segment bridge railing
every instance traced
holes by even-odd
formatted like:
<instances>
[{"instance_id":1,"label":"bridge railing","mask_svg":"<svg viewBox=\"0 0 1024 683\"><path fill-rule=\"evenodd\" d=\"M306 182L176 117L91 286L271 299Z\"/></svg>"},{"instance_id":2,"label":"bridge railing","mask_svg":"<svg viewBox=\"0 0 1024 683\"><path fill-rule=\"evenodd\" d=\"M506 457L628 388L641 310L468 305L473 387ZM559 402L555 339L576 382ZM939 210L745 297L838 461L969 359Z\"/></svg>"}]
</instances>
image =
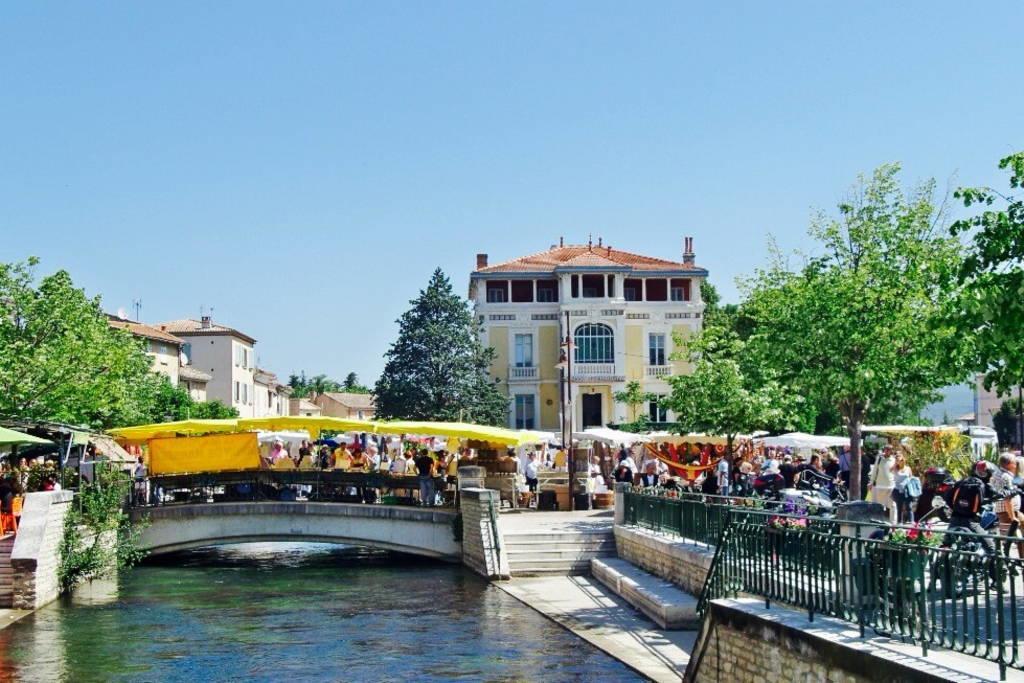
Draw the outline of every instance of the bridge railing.
<instances>
[{"instance_id":1,"label":"bridge railing","mask_svg":"<svg viewBox=\"0 0 1024 683\"><path fill-rule=\"evenodd\" d=\"M303 500L313 502L335 502L404 505L415 505L419 502L414 494L419 490L420 481L418 476L396 476L389 473L321 470L239 470L208 473L192 473L152 476L144 482L136 482L130 504L133 508L162 505L250 501L283 501ZM452 504L455 491L446 491L444 477L434 477L434 488L443 504Z\"/></svg>"},{"instance_id":2,"label":"bridge railing","mask_svg":"<svg viewBox=\"0 0 1024 683\"><path fill-rule=\"evenodd\" d=\"M856 624L862 636L868 631L919 644L925 654L934 645L996 662L1005 678L1006 668L1024 669L1024 557L1010 557L1011 548L1024 549L1022 539L915 527L902 527L842 521L735 504L727 498L694 495L674 497L633 491L625 493L625 523L679 536L715 546L715 554L699 602L699 612L705 615L710 599L751 595L806 611L811 621L818 613ZM996 552L985 552L982 539L992 542Z\"/></svg>"}]
</instances>

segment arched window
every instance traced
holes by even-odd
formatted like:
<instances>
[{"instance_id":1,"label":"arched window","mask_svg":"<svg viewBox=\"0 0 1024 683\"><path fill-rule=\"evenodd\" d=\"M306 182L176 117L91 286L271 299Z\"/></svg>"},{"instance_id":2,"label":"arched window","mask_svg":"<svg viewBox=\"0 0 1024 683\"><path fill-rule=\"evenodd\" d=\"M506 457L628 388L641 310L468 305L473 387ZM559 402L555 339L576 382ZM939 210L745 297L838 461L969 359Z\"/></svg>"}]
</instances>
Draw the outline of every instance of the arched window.
<instances>
[{"instance_id":1,"label":"arched window","mask_svg":"<svg viewBox=\"0 0 1024 683\"><path fill-rule=\"evenodd\" d=\"M582 363L614 363L614 337L612 329L607 325L592 323L586 323L576 329L574 342L575 348L575 362Z\"/></svg>"}]
</instances>

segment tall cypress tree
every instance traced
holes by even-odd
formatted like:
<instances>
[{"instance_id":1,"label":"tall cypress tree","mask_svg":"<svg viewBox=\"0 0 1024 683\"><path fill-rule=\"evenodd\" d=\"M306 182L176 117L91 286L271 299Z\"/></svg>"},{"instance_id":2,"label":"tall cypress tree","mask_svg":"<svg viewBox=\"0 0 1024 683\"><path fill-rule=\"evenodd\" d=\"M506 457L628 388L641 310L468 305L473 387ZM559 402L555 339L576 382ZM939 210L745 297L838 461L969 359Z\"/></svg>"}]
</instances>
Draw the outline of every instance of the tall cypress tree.
<instances>
[{"instance_id":1,"label":"tall cypress tree","mask_svg":"<svg viewBox=\"0 0 1024 683\"><path fill-rule=\"evenodd\" d=\"M495 354L492 348L482 346L479 340L479 329L467 302L455 295L449 280L441 270L436 269L429 283L398 321L400 329L398 338L387 352L385 368L375 387L377 416L381 418L471 422L490 425L507 425L508 400L498 389L496 380L491 378L488 371Z\"/></svg>"}]
</instances>

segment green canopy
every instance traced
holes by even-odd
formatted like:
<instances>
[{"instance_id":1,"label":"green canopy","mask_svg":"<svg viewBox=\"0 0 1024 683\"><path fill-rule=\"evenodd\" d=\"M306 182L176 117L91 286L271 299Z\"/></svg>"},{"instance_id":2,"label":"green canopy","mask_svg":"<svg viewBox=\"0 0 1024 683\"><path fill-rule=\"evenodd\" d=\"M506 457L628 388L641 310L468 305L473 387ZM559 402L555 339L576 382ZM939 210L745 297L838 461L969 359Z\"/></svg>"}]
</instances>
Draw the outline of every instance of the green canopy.
<instances>
[{"instance_id":1,"label":"green canopy","mask_svg":"<svg viewBox=\"0 0 1024 683\"><path fill-rule=\"evenodd\" d=\"M0 427L0 445L9 444L47 444L52 443L51 441L13 430L2 427Z\"/></svg>"}]
</instances>

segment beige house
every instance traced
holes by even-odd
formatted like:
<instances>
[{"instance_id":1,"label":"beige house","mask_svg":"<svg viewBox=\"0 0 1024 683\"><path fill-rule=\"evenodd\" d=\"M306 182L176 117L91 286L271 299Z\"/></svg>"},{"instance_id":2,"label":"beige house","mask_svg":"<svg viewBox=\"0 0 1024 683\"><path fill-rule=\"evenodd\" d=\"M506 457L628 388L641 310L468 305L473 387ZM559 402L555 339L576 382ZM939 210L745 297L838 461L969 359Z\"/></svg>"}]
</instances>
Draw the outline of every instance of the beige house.
<instances>
[{"instance_id":1,"label":"beige house","mask_svg":"<svg viewBox=\"0 0 1024 683\"><path fill-rule=\"evenodd\" d=\"M670 393L669 377L690 371L686 361L673 359L677 341L701 331L704 307L699 288L709 272L696 264L692 238L686 237L678 257L666 258L641 255L602 244L571 245L560 243L538 253L490 265L487 254L477 254L476 267L471 273L469 294L481 329L481 342L497 351L490 372L509 397L509 427L558 431L562 422L562 396L559 363L562 343L568 334L572 340L572 429L624 422L637 418L613 397L631 381L639 382L644 391L659 397ZM663 423L674 419L656 400L644 407L652 423Z\"/></svg>"},{"instance_id":2,"label":"beige house","mask_svg":"<svg viewBox=\"0 0 1024 683\"><path fill-rule=\"evenodd\" d=\"M240 417L257 417L255 381L256 372L254 350L255 339L233 328L214 323L211 316L203 316L200 320L186 319L171 321L160 324L158 328L184 340L183 351L193 367L211 376L207 384L207 400L218 400L237 409Z\"/></svg>"},{"instance_id":3,"label":"beige house","mask_svg":"<svg viewBox=\"0 0 1024 683\"><path fill-rule=\"evenodd\" d=\"M254 417L263 417L280 416L290 414L289 398L292 392L291 387L281 384L275 374L266 370L256 368L254 375Z\"/></svg>"},{"instance_id":4,"label":"beige house","mask_svg":"<svg viewBox=\"0 0 1024 683\"><path fill-rule=\"evenodd\" d=\"M371 394L343 392L327 392L313 397L313 401L321 410L323 416L337 417L353 419L372 419L375 415L375 403Z\"/></svg>"},{"instance_id":5,"label":"beige house","mask_svg":"<svg viewBox=\"0 0 1024 683\"><path fill-rule=\"evenodd\" d=\"M320 417L322 412L319 406L304 398L293 398L289 400L289 415L295 416L314 417Z\"/></svg>"},{"instance_id":6,"label":"beige house","mask_svg":"<svg viewBox=\"0 0 1024 683\"><path fill-rule=\"evenodd\" d=\"M190 365L184 365L179 368L179 386L185 389L193 400L199 402L204 402L208 400L207 393L207 385L213 376Z\"/></svg>"},{"instance_id":7,"label":"beige house","mask_svg":"<svg viewBox=\"0 0 1024 683\"><path fill-rule=\"evenodd\" d=\"M993 415L998 412L1005 401L1017 399L1019 389L1015 386L1008 395L1000 396L993 390L986 390L983 383L984 375L979 373L975 378L975 394L974 398L975 404L975 424L980 426L993 428Z\"/></svg>"},{"instance_id":8,"label":"beige house","mask_svg":"<svg viewBox=\"0 0 1024 683\"><path fill-rule=\"evenodd\" d=\"M108 323L111 328L126 330L136 337L144 341L146 353L152 358L152 370L167 377L174 386L179 385L180 353L185 342L180 338L168 332L149 325L108 314Z\"/></svg>"}]
</instances>

